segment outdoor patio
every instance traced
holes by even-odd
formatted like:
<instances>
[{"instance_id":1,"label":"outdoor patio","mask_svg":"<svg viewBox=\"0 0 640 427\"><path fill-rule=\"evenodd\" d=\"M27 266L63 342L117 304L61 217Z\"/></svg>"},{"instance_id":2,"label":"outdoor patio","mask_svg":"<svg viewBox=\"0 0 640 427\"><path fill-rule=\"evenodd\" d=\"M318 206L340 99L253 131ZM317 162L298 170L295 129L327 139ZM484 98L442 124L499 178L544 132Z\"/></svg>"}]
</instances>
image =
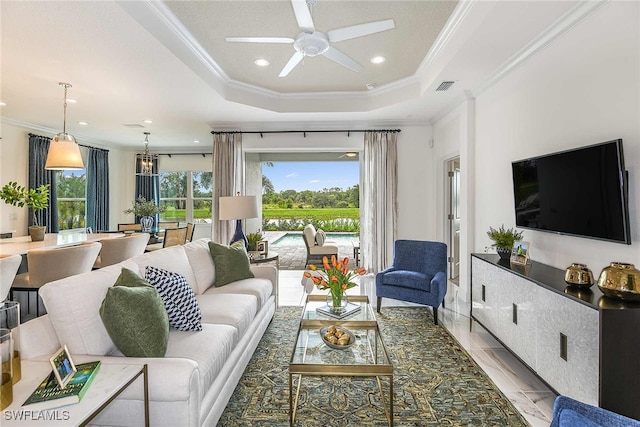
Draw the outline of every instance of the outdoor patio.
<instances>
[{"instance_id":1,"label":"outdoor patio","mask_svg":"<svg viewBox=\"0 0 640 427\"><path fill-rule=\"evenodd\" d=\"M279 255L279 264L281 270L305 270L309 267L305 266L307 251L301 238L299 245L292 245L272 244L286 234L291 234L297 232L290 232L279 231L275 232L264 232L265 240L269 241L268 252L277 252ZM338 254L340 258L349 257L349 267L355 267L354 252L354 247L352 242L347 243L338 243L339 250ZM300 231L296 234L302 234Z\"/></svg>"}]
</instances>

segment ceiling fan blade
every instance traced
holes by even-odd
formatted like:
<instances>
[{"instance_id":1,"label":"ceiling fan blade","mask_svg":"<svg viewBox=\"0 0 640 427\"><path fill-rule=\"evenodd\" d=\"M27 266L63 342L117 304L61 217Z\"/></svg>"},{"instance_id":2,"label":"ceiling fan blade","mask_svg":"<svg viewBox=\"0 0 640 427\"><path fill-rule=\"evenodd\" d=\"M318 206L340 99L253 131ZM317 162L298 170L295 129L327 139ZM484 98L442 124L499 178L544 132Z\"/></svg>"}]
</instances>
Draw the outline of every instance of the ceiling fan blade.
<instances>
[{"instance_id":1,"label":"ceiling fan blade","mask_svg":"<svg viewBox=\"0 0 640 427\"><path fill-rule=\"evenodd\" d=\"M312 17L307 4L306 0L291 0L296 20L301 31L304 32L313 33L315 29Z\"/></svg>"},{"instance_id":2,"label":"ceiling fan blade","mask_svg":"<svg viewBox=\"0 0 640 427\"><path fill-rule=\"evenodd\" d=\"M389 20L379 21L362 24L340 28L328 31L327 34L330 42L337 42L347 40L380 32L395 28L394 20L390 19Z\"/></svg>"},{"instance_id":3,"label":"ceiling fan blade","mask_svg":"<svg viewBox=\"0 0 640 427\"><path fill-rule=\"evenodd\" d=\"M282 37L227 37L226 40L228 42L237 42L260 43L277 43L290 44L294 42L294 39L290 38Z\"/></svg>"},{"instance_id":4,"label":"ceiling fan blade","mask_svg":"<svg viewBox=\"0 0 640 427\"><path fill-rule=\"evenodd\" d=\"M289 60L282 70L279 75L279 77L286 77L296 66L304 57L305 56L301 53L296 51Z\"/></svg>"},{"instance_id":5,"label":"ceiling fan blade","mask_svg":"<svg viewBox=\"0 0 640 427\"><path fill-rule=\"evenodd\" d=\"M337 49L331 46L323 55L339 64L340 64L354 71L358 72L363 70L363 67L357 62L350 57L343 53Z\"/></svg>"}]
</instances>

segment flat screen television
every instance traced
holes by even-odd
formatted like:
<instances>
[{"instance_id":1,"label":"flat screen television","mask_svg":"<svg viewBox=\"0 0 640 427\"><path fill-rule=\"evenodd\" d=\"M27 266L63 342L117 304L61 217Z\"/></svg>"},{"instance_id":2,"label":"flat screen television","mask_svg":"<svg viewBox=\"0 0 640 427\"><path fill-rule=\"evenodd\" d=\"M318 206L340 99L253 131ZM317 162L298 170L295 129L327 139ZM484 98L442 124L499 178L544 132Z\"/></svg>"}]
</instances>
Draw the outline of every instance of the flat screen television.
<instances>
[{"instance_id":1,"label":"flat screen television","mask_svg":"<svg viewBox=\"0 0 640 427\"><path fill-rule=\"evenodd\" d=\"M623 141L619 139L585 147L512 162L512 170L516 223L517 227L622 243L631 244L628 208L628 180L624 165Z\"/></svg>"}]
</instances>

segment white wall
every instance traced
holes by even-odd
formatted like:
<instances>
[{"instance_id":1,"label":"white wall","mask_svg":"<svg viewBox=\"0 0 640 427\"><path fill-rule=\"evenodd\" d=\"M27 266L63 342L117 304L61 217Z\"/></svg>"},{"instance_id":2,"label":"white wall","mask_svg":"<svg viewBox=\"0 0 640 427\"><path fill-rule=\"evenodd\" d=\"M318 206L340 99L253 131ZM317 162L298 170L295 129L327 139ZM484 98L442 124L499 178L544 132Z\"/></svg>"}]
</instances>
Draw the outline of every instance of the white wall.
<instances>
[{"instance_id":1,"label":"white wall","mask_svg":"<svg viewBox=\"0 0 640 427\"><path fill-rule=\"evenodd\" d=\"M98 147L109 150L110 184L110 229L116 229L118 222L131 222L133 218L129 215L125 215L122 211L128 207L133 199L134 187L134 152L106 147ZM0 187L10 181L15 181L22 185L28 185L28 133L54 137L41 132L3 123L2 128L2 138L0 142ZM16 230L15 236L22 236L27 235L28 217L28 209L15 207L0 202L0 230ZM79 140L79 144L92 145Z\"/></svg>"},{"instance_id":2,"label":"white wall","mask_svg":"<svg viewBox=\"0 0 640 427\"><path fill-rule=\"evenodd\" d=\"M470 181L475 188L471 204L474 250L480 252L491 242L486 235L489 226L514 226L513 195L510 163L515 160L620 138L624 140L625 159L630 181L630 210L632 246L582 238L525 230L525 239L532 243L531 255L533 259L563 269L572 262L586 263L596 275L611 261L630 262L640 266L640 200L638 196L640 188L640 34L638 19L640 8L639 2L609 2L604 6L493 86L477 96L475 102L475 131L471 137L460 139L460 150L470 149L469 166L473 168ZM462 107L434 125L437 143L440 136L455 146L455 137L447 136L446 125L457 115L462 116ZM463 174L465 156L461 155ZM461 134L465 122L460 120Z\"/></svg>"}]
</instances>

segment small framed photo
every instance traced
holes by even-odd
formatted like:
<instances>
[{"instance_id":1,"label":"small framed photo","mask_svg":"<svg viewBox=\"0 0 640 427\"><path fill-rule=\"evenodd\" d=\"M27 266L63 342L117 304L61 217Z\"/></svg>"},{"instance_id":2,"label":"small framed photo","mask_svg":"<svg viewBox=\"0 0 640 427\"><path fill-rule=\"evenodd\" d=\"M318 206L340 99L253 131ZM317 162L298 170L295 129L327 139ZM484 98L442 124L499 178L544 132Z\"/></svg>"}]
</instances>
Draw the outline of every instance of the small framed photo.
<instances>
[{"instance_id":1,"label":"small framed photo","mask_svg":"<svg viewBox=\"0 0 640 427\"><path fill-rule=\"evenodd\" d=\"M64 389L69 381L77 371L65 344L64 346L57 351L50 359L50 363L53 369L53 373L60 387Z\"/></svg>"},{"instance_id":2,"label":"small framed photo","mask_svg":"<svg viewBox=\"0 0 640 427\"><path fill-rule=\"evenodd\" d=\"M257 244L257 251L262 254L267 254L268 252L268 241L264 240L263 241L259 241Z\"/></svg>"},{"instance_id":3,"label":"small framed photo","mask_svg":"<svg viewBox=\"0 0 640 427\"><path fill-rule=\"evenodd\" d=\"M529 257L530 246L529 242L521 241L516 241L513 246L510 259L510 262L514 264L527 265Z\"/></svg>"}]
</instances>

